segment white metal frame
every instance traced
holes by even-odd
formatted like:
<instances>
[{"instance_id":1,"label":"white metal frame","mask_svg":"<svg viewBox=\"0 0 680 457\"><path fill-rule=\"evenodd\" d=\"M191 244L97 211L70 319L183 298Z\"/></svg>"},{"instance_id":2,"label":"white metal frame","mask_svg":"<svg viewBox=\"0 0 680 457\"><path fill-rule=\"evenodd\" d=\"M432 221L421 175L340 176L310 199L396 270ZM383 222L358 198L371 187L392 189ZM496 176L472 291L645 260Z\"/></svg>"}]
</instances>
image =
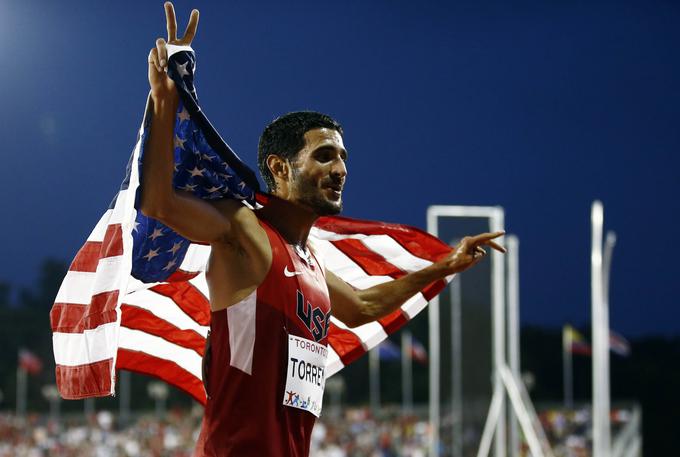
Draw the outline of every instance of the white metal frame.
<instances>
[{"instance_id":1,"label":"white metal frame","mask_svg":"<svg viewBox=\"0 0 680 457\"><path fill-rule=\"evenodd\" d=\"M492 440L495 436L495 457L506 457L506 410L505 405L506 391L509 396L515 414L531 448L534 457L552 456L552 452L546 439L529 398L519 377L518 328L509 331L511 353L510 358L512 368L508 367L506 360L505 279L505 263L501 253L492 249L492 300L494 387L493 394L477 457L488 457ZM440 367L439 298L434 298L428 306L429 328L429 344L430 348L429 383L430 396L429 413L431 428L429 452L431 457L436 457L439 439L440 417ZM504 210L500 207L458 206L430 206L427 212L427 229L432 235L439 236L437 223L438 217L471 217L488 218L491 232L504 230ZM518 291L513 290L511 294L514 309L510 310L512 325L518 327ZM515 269L514 281L518 277Z\"/></svg>"},{"instance_id":2,"label":"white metal frame","mask_svg":"<svg viewBox=\"0 0 680 457\"><path fill-rule=\"evenodd\" d=\"M432 432L430 436L430 456L437 456L437 445L439 441L440 415L440 365L439 300L437 296L430 303L428 307L429 327L429 346L430 350L429 381L430 398L429 413ZM492 250L492 295L494 342L494 366L505 360L504 304L504 265L501 253ZM442 217L476 217L489 219L490 231L502 231L504 224L504 213L502 208L498 207L464 206L451 206L435 205L429 207L427 211L427 228L429 233L438 236L437 218ZM505 421L498 421L496 427L496 435L501 439L497 439L496 457L505 457L504 449L505 437ZM502 387L502 381L498 372L494 376L494 392ZM500 415L504 414L505 399L502 395L499 403Z\"/></svg>"}]
</instances>

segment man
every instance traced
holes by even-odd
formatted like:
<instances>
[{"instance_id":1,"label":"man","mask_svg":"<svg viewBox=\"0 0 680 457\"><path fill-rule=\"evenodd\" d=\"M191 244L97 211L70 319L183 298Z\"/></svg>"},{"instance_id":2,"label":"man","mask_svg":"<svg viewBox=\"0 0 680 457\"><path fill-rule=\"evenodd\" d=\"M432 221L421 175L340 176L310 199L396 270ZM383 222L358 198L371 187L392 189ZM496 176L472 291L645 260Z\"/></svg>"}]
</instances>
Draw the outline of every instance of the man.
<instances>
[{"instance_id":1,"label":"man","mask_svg":"<svg viewBox=\"0 0 680 457\"><path fill-rule=\"evenodd\" d=\"M173 128L178 102L177 91L165 72L168 62L165 40L159 38L150 53L148 72L153 107L151 125L143 162L141 211L146 215L159 220L186 238L212 246L207 275L211 305L210 349L206 352L204 379L208 400L195 456L307 456L311 434L323 393L326 343L330 314L352 328L385 317L428 284L475 265L485 255L483 245L505 252L494 240L503 232L465 237L455 251L431 266L393 281L357 291L323 267L323 261L306 243L311 228L319 216L338 214L342 208L342 192L347 177L346 156L341 125L326 115L312 112L288 113L266 127L260 141L257 162L271 194L262 209L254 212L236 200L203 200L173 188ZM169 44L190 45L198 25L198 11L193 10L184 38L177 40L173 5L165 3Z\"/></svg>"}]
</instances>

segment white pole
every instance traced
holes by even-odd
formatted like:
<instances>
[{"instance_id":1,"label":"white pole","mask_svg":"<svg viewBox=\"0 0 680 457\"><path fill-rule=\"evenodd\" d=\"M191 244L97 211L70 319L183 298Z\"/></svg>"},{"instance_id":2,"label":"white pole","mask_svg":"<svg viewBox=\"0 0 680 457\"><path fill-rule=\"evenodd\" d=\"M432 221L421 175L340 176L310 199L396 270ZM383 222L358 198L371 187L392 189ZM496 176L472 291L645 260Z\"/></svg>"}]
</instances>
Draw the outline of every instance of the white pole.
<instances>
[{"instance_id":1,"label":"white pole","mask_svg":"<svg viewBox=\"0 0 680 457\"><path fill-rule=\"evenodd\" d=\"M591 257L591 301L593 352L592 363L593 378L592 382L593 390L593 457L610 457L611 441L609 419L610 410L609 405L609 346L608 337L609 333L608 312L604 301L603 286L603 264L602 255L603 221L603 207L601 201L595 201L592 206L591 213L592 234Z\"/></svg>"},{"instance_id":2,"label":"white pole","mask_svg":"<svg viewBox=\"0 0 680 457\"><path fill-rule=\"evenodd\" d=\"M412 358L411 354L412 342L412 336L410 331L404 330L401 335L402 381L402 399L403 415L410 415L412 412L412 407L413 403L412 396L413 389L412 384Z\"/></svg>"},{"instance_id":3,"label":"white pole","mask_svg":"<svg viewBox=\"0 0 680 457\"><path fill-rule=\"evenodd\" d=\"M429 414L430 432L429 453L430 457L438 457L439 430L440 422L440 411L439 407L440 395L440 357L439 298L436 297L430 301L428 308L429 340ZM437 237L438 235L437 218L434 207L429 207L427 215L427 231Z\"/></svg>"},{"instance_id":4,"label":"white pole","mask_svg":"<svg viewBox=\"0 0 680 457\"><path fill-rule=\"evenodd\" d=\"M505 329L505 275L504 270L505 260L502 253L492 250L491 256L492 264L492 294L494 349L493 357L494 365L494 382L495 388L502 387L500 368L506 364ZM500 402L500 412L495 431L495 457L506 457L506 421L505 394L503 393ZM490 228L492 232L504 230L504 216L502 208L497 208L490 220Z\"/></svg>"},{"instance_id":5,"label":"white pole","mask_svg":"<svg viewBox=\"0 0 680 457\"><path fill-rule=\"evenodd\" d=\"M375 347L369 351L369 366L370 400L370 405L374 415L378 415L380 408L380 372L379 351L379 347Z\"/></svg>"},{"instance_id":6,"label":"white pole","mask_svg":"<svg viewBox=\"0 0 680 457\"><path fill-rule=\"evenodd\" d=\"M16 413L19 420L23 420L25 416L26 410L27 384L27 372L20 366L17 367L16 406Z\"/></svg>"},{"instance_id":7,"label":"white pole","mask_svg":"<svg viewBox=\"0 0 680 457\"><path fill-rule=\"evenodd\" d=\"M88 398L84 399L84 414L86 418L87 419L88 419L94 414L95 410L95 399L93 398Z\"/></svg>"},{"instance_id":8,"label":"white pole","mask_svg":"<svg viewBox=\"0 0 680 457\"><path fill-rule=\"evenodd\" d=\"M130 372L121 370L119 372L120 378L119 389L119 421L124 426L128 424L130 417L130 405L131 377Z\"/></svg>"},{"instance_id":9,"label":"white pole","mask_svg":"<svg viewBox=\"0 0 680 457\"><path fill-rule=\"evenodd\" d=\"M452 457L463 457L463 422L462 381L462 333L461 322L462 316L461 311L462 301L461 280L458 275L453 278L450 286L451 310L452 378Z\"/></svg>"},{"instance_id":10,"label":"white pole","mask_svg":"<svg viewBox=\"0 0 680 457\"><path fill-rule=\"evenodd\" d=\"M507 304L508 314L507 319L508 337L507 341L508 347L508 359L509 367L515 379L520 379L520 349L519 345L520 339L519 310L519 242L517 237L513 235L506 236L505 243L508 251L507 255L508 267L507 278L508 282L507 287L508 302ZM510 427L509 442L510 456L517 457L520 451L519 430L516 414L510 414Z\"/></svg>"},{"instance_id":11,"label":"white pole","mask_svg":"<svg viewBox=\"0 0 680 457\"><path fill-rule=\"evenodd\" d=\"M573 409L573 356L571 350L571 330L564 327L563 330L562 340L563 362L563 378L564 400L564 405L565 409L569 410Z\"/></svg>"}]
</instances>

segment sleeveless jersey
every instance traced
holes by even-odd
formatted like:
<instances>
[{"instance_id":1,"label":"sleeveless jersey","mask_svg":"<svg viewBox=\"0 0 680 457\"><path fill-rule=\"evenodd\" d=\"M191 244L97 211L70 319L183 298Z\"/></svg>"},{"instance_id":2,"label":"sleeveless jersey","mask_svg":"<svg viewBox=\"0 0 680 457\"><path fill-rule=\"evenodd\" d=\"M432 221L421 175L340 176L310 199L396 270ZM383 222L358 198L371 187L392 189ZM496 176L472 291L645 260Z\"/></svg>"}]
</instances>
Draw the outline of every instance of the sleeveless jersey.
<instances>
[{"instance_id":1,"label":"sleeveless jersey","mask_svg":"<svg viewBox=\"0 0 680 457\"><path fill-rule=\"evenodd\" d=\"M220 311L212 312L209 337L205 355L203 377L208 397L200 434L194 456L245 457L307 457L315 416L310 412L283 405L288 359L288 334L298 336L326 345L330 313L330 301L323 267L312 254L306 260L272 227L260 219L260 224L266 232L272 249L272 261L270 269L264 280L253 293L240 302Z\"/></svg>"}]
</instances>

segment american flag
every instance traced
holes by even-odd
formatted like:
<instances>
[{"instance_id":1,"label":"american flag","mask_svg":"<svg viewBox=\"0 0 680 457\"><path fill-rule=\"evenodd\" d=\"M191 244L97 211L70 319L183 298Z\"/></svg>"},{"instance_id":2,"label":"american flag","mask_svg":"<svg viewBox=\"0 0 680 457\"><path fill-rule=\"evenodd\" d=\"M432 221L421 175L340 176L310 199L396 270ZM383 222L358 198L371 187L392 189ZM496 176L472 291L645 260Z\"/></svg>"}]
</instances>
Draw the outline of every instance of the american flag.
<instances>
[{"instance_id":1,"label":"american flag","mask_svg":"<svg viewBox=\"0 0 680 457\"><path fill-rule=\"evenodd\" d=\"M114 394L116 370L129 370L157 377L185 391L201 403L205 403L201 369L202 356L210 321L209 293L204 272L211 247L186 240L159 222L143 216L137 208L142 157L150 118L149 105L120 190L74 259L56 297L51 313L57 385L63 398L74 399ZM425 267L450 252L450 247L421 230L403 225L358 220L342 217L320 218L312 230L309 241L316 253L324 257L327 268L353 287L360 289L391 280ZM169 75L175 81L181 100L175 124L175 187L193 193L202 198L236 198L254 207L259 188L254 174L225 143L199 108L193 81L196 60L190 47L169 47ZM417 314L447 283L443 280L431 284L415 295L389 316L353 329L332 317L329 332L329 355L327 373L332 375L371 349Z\"/></svg>"}]
</instances>

